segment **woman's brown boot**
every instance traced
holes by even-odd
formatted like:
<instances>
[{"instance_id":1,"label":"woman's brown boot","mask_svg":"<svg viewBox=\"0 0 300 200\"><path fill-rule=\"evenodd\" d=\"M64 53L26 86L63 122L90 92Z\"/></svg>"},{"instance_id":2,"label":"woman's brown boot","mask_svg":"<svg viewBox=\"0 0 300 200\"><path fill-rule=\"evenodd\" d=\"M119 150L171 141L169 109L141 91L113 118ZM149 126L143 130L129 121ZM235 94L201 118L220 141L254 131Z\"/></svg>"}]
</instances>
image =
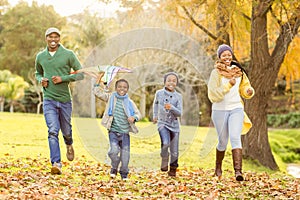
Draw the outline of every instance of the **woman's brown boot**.
<instances>
[{"instance_id":1,"label":"woman's brown boot","mask_svg":"<svg viewBox=\"0 0 300 200\"><path fill-rule=\"evenodd\" d=\"M219 178L221 178L222 174L222 160L224 159L225 151L219 151L217 148L216 151L216 159L215 174L213 174Z\"/></svg>"},{"instance_id":2,"label":"woman's brown boot","mask_svg":"<svg viewBox=\"0 0 300 200\"><path fill-rule=\"evenodd\" d=\"M242 149L233 149L232 151L233 165L235 172L235 177L237 181L243 181L244 179L242 173Z\"/></svg>"}]
</instances>

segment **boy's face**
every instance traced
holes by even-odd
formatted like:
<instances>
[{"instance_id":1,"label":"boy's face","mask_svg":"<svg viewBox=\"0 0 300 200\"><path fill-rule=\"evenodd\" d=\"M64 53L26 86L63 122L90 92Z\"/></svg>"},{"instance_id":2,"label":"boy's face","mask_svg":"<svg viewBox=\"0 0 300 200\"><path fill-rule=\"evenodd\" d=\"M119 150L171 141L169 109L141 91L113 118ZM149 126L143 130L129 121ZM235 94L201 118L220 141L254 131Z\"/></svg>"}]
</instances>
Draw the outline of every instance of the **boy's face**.
<instances>
[{"instance_id":1,"label":"boy's face","mask_svg":"<svg viewBox=\"0 0 300 200\"><path fill-rule=\"evenodd\" d=\"M169 91L173 92L175 90L177 83L177 78L176 76L171 74L172 75L168 75L165 82L165 88Z\"/></svg>"},{"instance_id":2,"label":"boy's face","mask_svg":"<svg viewBox=\"0 0 300 200\"><path fill-rule=\"evenodd\" d=\"M122 96L126 95L126 94L128 91L128 86L126 82L119 82L116 87L116 91L118 94L118 95Z\"/></svg>"}]
</instances>

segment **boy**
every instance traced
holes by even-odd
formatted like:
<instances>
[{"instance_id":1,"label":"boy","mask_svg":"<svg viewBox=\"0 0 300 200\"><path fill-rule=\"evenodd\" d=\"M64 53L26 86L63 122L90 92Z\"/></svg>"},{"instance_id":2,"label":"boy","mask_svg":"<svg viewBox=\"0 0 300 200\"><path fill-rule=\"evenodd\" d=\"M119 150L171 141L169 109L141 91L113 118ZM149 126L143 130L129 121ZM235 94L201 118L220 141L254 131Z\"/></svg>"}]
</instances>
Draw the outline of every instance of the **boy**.
<instances>
[{"instance_id":1,"label":"boy","mask_svg":"<svg viewBox=\"0 0 300 200\"><path fill-rule=\"evenodd\" d=\"M141 116L140 112L134 102L129 98L127 93L129 88L129 83L125 79L121 79L115 82L115 92L110 94L105 92L101 89L99 87L95 87L93 93L94 91L95 96L104 101L107 102L105 111L102 120L102 125L107 128L109 135L110 148L108 154L111 160L111 166L110 177L115 178L117 174L119 165L121 161L121 166L119 172L121 176L122 180L128 180L128 175L129 171L128 167L130 156L130 137L129 132L137 133L138 131L137 127L135 126L135 122L139 120Z\"/></svg>"}]
</instances>

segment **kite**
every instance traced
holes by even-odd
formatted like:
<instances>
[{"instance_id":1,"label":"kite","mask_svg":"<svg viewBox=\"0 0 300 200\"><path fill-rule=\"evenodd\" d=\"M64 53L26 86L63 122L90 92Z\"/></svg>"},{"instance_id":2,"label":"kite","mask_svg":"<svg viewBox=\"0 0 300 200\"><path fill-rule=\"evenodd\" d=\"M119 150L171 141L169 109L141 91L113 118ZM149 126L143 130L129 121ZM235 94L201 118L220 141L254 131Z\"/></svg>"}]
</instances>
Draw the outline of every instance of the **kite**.
<instances>
[{"instance_id":1,"label":"kite","mask_svg":"<svg viewBox=\"0 0 300 200\"><path fill-rule=\"evenodd\" d=\"M99 66L83 68L79 70L70 73L72 74L83 73L93 77L96 79L96 84L98 84L102 83L108 87L114 78L119 72L128 73L132 72L130 69L122 67L117 66L106 65L102 66Z\"/></svg>"}]
</instances>

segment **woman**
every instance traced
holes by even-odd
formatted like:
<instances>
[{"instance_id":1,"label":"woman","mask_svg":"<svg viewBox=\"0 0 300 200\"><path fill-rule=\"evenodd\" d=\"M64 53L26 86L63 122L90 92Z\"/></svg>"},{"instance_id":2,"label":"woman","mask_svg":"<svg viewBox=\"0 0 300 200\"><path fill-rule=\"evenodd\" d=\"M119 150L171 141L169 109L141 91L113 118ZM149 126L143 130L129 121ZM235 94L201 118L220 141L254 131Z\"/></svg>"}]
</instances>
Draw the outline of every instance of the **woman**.
<instances>
[{"instance_id":1,"label":"woman","mask_svg":"<svg viewBox=\"0 0 300 200\"><path fill-rule=\"evenodd\" d=\"M254 90L251 86L249 80L245 71L240 64L233 60L233 52L231 47L225 44L223 44L218 47L217 53L218 59L215 64L215 68L211 73L208 85L208 96L212 104L212 120L217 131L218 137L218 144L216 150L216 157L215 176L221 179L222 171L222 161L224 157L226 148L228 143L228 139L231 140L233 164L235 172L235 177L237 181L243 181L244 179L242 173L242 150L241 135L244 123L244 108L242 98L247 99L253 98Z\"/></svg>"}]
</instances>

